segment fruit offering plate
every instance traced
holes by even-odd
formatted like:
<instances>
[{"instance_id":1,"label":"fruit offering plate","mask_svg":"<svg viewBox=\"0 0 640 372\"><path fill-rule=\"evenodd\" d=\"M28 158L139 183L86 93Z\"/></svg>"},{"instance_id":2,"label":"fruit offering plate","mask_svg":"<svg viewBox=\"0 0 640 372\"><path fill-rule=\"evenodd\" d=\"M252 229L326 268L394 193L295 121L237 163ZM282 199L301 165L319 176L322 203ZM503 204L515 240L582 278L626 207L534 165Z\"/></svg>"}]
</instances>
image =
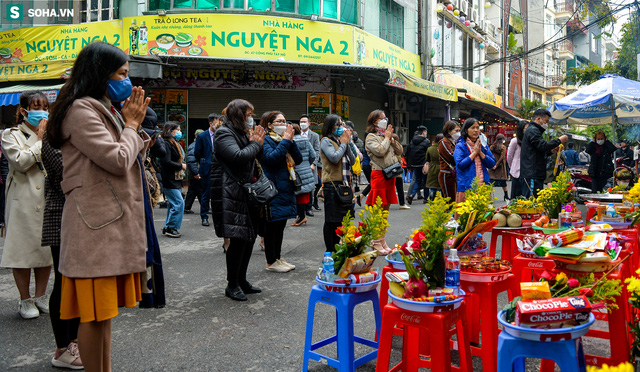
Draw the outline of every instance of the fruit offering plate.
<instances>
[{"instance_id":1,"label":"fruit offering plate","mask_svg":"<svg viewBox=\"0 0 640 372\"><path fill-rule=\"evenodd\" d=\"M539 227L534 225L532 228L537 231L541 231L546 235L551 235L556 234L569 229L569 227L553 228L549 228Z\"/></svg>"},{"instance_id":2,"label":"fruit offering plate","mask_svg":"<svg viewBox=\"0 0 640 372\"><path fill-rule=\"evenodd\" d=\"M593 313L590 314L589 319L586 323L577 326L553 329L536 329L521 327L510 323L505 320L506 312L501 310L498 315L498 320L508 334L514 337L532 341L545 342L549 342L569 340L575 339L583 336L589 331L589 327L594 323L595 317Z\"/></svg>"},{"instance_id":3,"label":"fruit offering plate","mask_svg":"<svg viewBox=\"0 0 640 372\"><path fill-rule=\"evenodd\" d=\"M394 269L398 270L402 270L406 271L406 267L402 258L401 251L397 250L386 256L385 255L385 259ZM419 266L417 262L412 263L415 267Z\"/></svg>"},{"instance_id":4,"label":"fruit offering plate","mask_svg":"<svg viewBox=\"0 0 640 372\"><path fill-rule=\"evenodd\" d=\"M596 220L591 218L590 222L594 224L605 224L609 225L614 229L626 229L630 227L631 222L613 222L604 221L606 222Z\"/></svg>"},{"instance_id":5,"label":"fruit offering plate","mask_svg":"<svg viewBox=\"0 0 640 372\"><path fill-rule=\"evenodd\" d=\"M416 301L398 297L396 296L389 290L388 295L392 300L393 304L400 308L410 311L428 313L436 313L453 310L460 307L466 293L460 288L460 297L452 301L432 302Z\"/></svg>"},{"instance_id":6,"label":"fruit offering plate","mask_svg":"<svg viewBox=\"0 0 640 372\"><path fill-rule=\"evenodd\" d=\"M376 280L367 283L351 284L350 285L327 282L322 280L316 276L316 280L324 290L340 293L359 293L374 290L377 288L382 279L381 274Z\"/></svg>"},{"instance_id":7,"label":"fruit offering plate","mask_svg":"<svg viewBox=\"0 0 640 372\"><path fill-rule=\"evenodd\" d=\"M489 282L496 282L506 280L511 272L511 268L507 271L493 272L482 273L464 272L460 272L460 280L470 282L480 282L484 283Z\"/></svg>"},{"instance_id":8,"label":"fruit offering plate","mask_svg":"<svg viewBox=\"0 0 640 372\"><path fill-rule=\"evenodd\" d=\"M605 272L609 270L615 266L620 262L620 259L618 259L608 262L579 262L574 264L555 260L556 268L560 270L565 269L570 271L588 273L596 273Z\"/></svg>"}]
</instances>

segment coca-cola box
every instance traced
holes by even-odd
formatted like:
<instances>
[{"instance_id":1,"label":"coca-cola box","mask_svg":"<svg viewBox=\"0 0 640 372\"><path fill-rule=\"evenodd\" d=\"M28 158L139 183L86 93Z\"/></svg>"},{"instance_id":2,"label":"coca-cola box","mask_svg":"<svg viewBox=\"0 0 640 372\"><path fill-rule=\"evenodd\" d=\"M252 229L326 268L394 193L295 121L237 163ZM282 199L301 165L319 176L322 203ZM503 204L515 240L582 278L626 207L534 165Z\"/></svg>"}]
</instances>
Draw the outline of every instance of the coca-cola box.
<instances>
[{"instance_id":1,"label":"coca-cola box","mask_svg":"<svg viewBox=\"0 0 640 372\"><path fill-rule=\"evenodd\" d=\"M534 222L540 218L542 216L541 213L520 213L520 215L522 219L522 226L524 227L528 227L532 226Z\"/></svg>"},{"instance_id":2,"label":"coca-cola box","mask_svg":"<svg viewBox=\"0 0 640 372\"><path fill-rule=\"evenodd\" d=\"M528 328L539 328L543 329L554 328L559 328L567 326L573 326L588 320L591 312L591 304L585 296L574 296L570 297L563 297L541 300L519 301L516 308L515 321L516 325Z\"/></svg>"}]
</instances>

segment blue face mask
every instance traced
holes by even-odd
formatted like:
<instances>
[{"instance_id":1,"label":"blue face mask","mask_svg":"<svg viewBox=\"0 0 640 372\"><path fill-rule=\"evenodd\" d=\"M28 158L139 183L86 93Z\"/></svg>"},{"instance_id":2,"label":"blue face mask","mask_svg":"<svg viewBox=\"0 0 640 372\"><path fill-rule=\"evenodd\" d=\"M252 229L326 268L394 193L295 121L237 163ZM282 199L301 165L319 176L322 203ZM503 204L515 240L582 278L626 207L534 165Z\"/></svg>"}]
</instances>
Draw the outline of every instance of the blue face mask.
<instances>
[{"instance_id":1,"label":"blue face mask","mask_svg":"<svg viewBox=\"0 0 640 372\"><path fill-rule=\"evenodd\" d=\"M27 122L31 125L37 127L42 119L48 119L48 115L49 115L47 111L37 110L29 110L31 111L26 111L28 115L26 119Z\"/></svg>"},{"instance_id":2,"label":"blue face mask","mask_svg":"<svg viewBox=\"0 0 640 372\"><path fill-rule=\"evenodd\" d=\"M341 136L343 134L344 130L344 128L343 127L339 127L335 129L334 134L335 135L337 136Z\"/></svg>"},{"instance_id":3,"label":"blue face mask","mask_svg":"<svg viewBox=\"0 0 640 372\"><path fill-rule=\"evenodd\" d=\"M179 140L182 139L182 132L179 131L175 133L174 138L175 140Z\"/></svg>"},{"instance_id":4,"label":"blue face mask","mask_svg":"<svg viewBox=\"0 0 640 372\"><path fill-rule=\"evenodd\" d=\"M129 77L122 80L107 80L107 92L111 101L116 102L121 102L127 99L131 95L133 87Z\"/></svg>"}]
</instances>

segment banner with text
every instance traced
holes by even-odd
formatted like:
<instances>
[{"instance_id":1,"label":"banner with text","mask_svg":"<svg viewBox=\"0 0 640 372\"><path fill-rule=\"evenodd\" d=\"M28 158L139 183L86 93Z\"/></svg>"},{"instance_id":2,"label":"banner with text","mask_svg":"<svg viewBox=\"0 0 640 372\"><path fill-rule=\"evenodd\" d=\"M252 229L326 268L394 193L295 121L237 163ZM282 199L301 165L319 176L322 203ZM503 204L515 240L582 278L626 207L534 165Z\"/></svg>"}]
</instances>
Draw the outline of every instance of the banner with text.
<instances>
[{"instance_id":1,"label":"banner with text","mask_svg":"<svg viewBox=\"0 0 640 372\"><path fill-rule=\"evenodd\" d=\"M458 102L458 93L455 88L436 83L411 76L405 74L399 71L393 70L389 70L390 76L387 85L413 92L447 101Z\"/></svg>"},{"instance_id":2,"label":"banner with text","mask_svg":"<svg viewBox=\"0 0 640 372\"><path fill-rule=\"evenodd\" d=\"M460 89L465 89L468 98L479 101L499 107L502 107L502 97L479 85L471 82L449 71L441 69L435 71L434 77L437 83Z\"/></svg>"},{"instance_id":3,"label":"banner with text","mask_svg":"<svg viewBox=\"0 0 640 372\"><path fill-rule=\"evenodd\" d=\"M393 44L366 32L358 28L354 28L355 50L355 64L379 67L385 67L392 68L410 76L421 78L421 71L420 56L416 54L409 52Z\"/></svg>"}]
</instances>

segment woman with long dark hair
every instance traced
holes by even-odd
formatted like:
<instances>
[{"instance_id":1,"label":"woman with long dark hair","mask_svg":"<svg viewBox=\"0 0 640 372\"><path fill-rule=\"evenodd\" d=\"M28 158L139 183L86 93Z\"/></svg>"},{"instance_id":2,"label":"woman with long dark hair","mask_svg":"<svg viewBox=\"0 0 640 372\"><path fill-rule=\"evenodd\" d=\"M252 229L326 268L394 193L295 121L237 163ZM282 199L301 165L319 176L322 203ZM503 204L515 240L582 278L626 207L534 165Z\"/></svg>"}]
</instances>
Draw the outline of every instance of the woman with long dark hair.
<instances>
[{"instance_id":1,"label":"woman with long dark hair","mask_svg":"<svg viewBox=\"0 0 640 372\"><path fill-rule=\"evenodd\" d=\"M16 126L4 130L1 143L3 154L8 161L9 171L6 182L6 203L5 208L6 230L1 266L11 268L20 297L17 310L23 319L37 318L42 313L50 313L46 294L46 290L52 263L50 248L41 246L43 215L45 176L41 160L42 138L48 115L49 103L45 95L40 92L26 92L21 94L18 110ZM35 276L35 298L30 295L30 279L32 269Z\"/></svg>"},{"instance_id":2,"label":"woman with long dark hair","mask_svg":"<svg viewBox=\"0 0 640 372\"><path fill-rule=\"evenodd\" d=\"M441 191L443 198L450 198L450 202L455 201L456 193L456 174L454 154L455 146L457 140L460 136L460 126L458 122L451 120L445 123L442 133L444 137L438 144L438 150L440 169L438 176L438 181Z\"/></svg>"},{"instance_id":3,"label":"woman with long dark hair","mask_svg":"<svg viewBox=\"0 0 640 372\"><path fill-rule=\"evenodd\" d=\"M294 183L297 177L294 168L302 162L302 154L293 140L294 130L292 126L287 124L285 117L280 111L272 111L262 116L260 124L266 132L261 161L266 175L276 186L278 194L265 208L263 217L265 221L264 230L264 237L265 253L267 264L266 270L276 272L287 272L292 270L296 267L281 258L281 251L285 228L288 219L296 218L297 214Z\"/></svg>"},{"instance_id":4,"label":"woman with long dark hair","mask_svg":"<svg viewBox=\"0 0 640 372\"><path fill-rule=\"evenodd\" d=\"M512 138L508 147L507 154L507 162L509 166L512 180L511 193L511 198L513 199L523 195L522 190L522 180L520 176L520 166L521 146L522 140L524 136L524 132L530 123L525 120L521 120L516 127L516 137Z\"/></svg>"},{"instance_id":5,"label":"woman with long dark hair","mask_svg":"<svg viewBox=\"0 0 640 372\"><path fill-rule=\"evenodd\" d=\"M62 276L61 319L80 318L78 344L85 371L111 371L111 339L112 319L117 315L119 306L134 307L141 298L139 273L145 271L146 261L147 235L151 233L148 221L152 216L149 198L144 189L143 166L141 160L149 140L148 135L140 130L150 98L144 99L144 89L132 86L128 76L129 71L128 56L117 47L103 42L95 42L85 47L78 55L69 79L62 89L53 108L47 128L47 135L52 147L61 148L63 159L63 180L60 186L66 197L62 218L60 268ZM115 108L123 102L120 111Z\"/></svg>"},{"instance_id":6,"label":"woman with long dark hair","mask_svg":"<svg viewBox=\"0 0 640 372\"><path fill-rule=\"evenodd\" d=\"M247 193L236 180L243 182L254 182L260 175L261 169L257 160L261 156L265 132L262 127L254 125L254 109L252 104L242 99L235 99L229 103L224 111L223 123L216 131L211 170L211 194L212 216L216 236L230 240L226 256L227 278L228 284L225 290L225 295L235 301L247 301L247 294L261 293L261 289L252 285L247 281L246 274L257 233L257 227L259 220L259 207L249 203Z\"/></svg>"},{"instance_id":7,"label":"woman with long dark hair","mask_svg":"<svg viewBox=\"0 0 640 372\"><path fill-rule=\"evenodd\" d=\"M614 167L612 157L617 148L607 137L603 131L600 130L594 134L593 141L587 145L586 151L591 157L591 163L589 164L588 173L592 180L592 192L595 193L602 191L608 179L613 176Z\"/></svg>"},{"instance_id":8,"label":"woman with long dark hair","mask_svg":"<svg viewBox=\"0 0 640 372\"><path fill-rule=\"evenodd\" d=\"M369 115L367 123L365 147L370 157L372 169L371 178L371 191L367 198L366 204L370 205L374 205L379 197L381 199L383 209L388 210L391 204L398 204L398 199L395 188L395 179L386 179L383 174L382 169L390 166L397 162L397 156L402 154L403 148L401 144L393 138L394 131L393 126L389 125L384 111L380 110L374 110ZM373 247L378 250L383 254L389 254L391 249L387 244L384 236L372 243Z\"/></svg>"},{"instance_id":9,"label":"woman with long dark hair","mask_svg":"<svg viewBox=\"0 0 640 372\"><path fill-rule=\"evenodd\" d=\"M342 184L351 187L351 166L355 161L356 153L350 145L351 131L345 127L340 116L332 114L325 117L322 133L321 149L320 149L323 168L322 178L324 199L325 221L323 228L323 236L327 253L335 251L335 245L339 243L339 237L335 231L341 224L342 220L347 213L351 213L351 216L355 216L353 201L342 201L338 196L337 190Z\"/></svg>"},{"instance_id":10,"label":"woman with long dark hair","mask_svg":"<svg viewBox=\"0 0 640 372\"><path fill-rule=\"evenodd\" d=\"M163 182L164 193L168 203L167 208L167 213L164 226L162 230L162 234L174 238L178 238L182 235L179 233L182 223L185 202L182 196L182 184L185 176L186 164L186 158L184 150L178 141L182 138L180 126L177 122L168 122L164 125L161 137L164 139L166 151L165 157L161 161L161 171Z\"/></svg>"},{"instance_id":11,"label":"woman with long dark hair","mask_svg":"<svg viewBox=\"0 0 640 372\"><path fill-rule=\"evenodd\" d=\"M477 179L479 184L490 184L488 168L493 168L496 163L495 159L487 146L483 146L480 140L481 133L478 120L474 118L467 118L464 123L461 132L461 137L457 140L454 152L454 157L456 165L457 181L457 187L456 202L464 202L466 198L464 192L471 187L474 179Z\"/></svg>"}]
</instances>

